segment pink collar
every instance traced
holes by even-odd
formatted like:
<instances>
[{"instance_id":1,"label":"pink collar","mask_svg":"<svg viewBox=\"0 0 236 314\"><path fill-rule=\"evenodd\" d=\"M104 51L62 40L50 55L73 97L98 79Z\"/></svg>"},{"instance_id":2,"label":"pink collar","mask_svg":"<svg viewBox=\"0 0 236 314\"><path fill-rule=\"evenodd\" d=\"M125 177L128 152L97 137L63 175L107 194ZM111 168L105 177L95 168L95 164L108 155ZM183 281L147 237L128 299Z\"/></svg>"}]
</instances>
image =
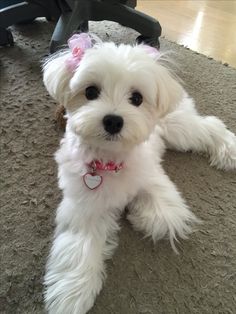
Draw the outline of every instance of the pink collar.
<instances>
[{"instance_id":1,"label":"pink collar","mask_svg":"<svg viewBox=\"0 0 236 314\"><path fill-rule=\"evenodd\" d=\"M97 171L113 171L117 173L120 170L124 168L124 164L123 162L119 163L116 163L112 161L106 162L108 163L102 163L104 162L98 160L94 160L87 164L87 165L90 169L88 172L83 175L83 179L84 183L90 190L94 190L98 188L103 182L103 177L102 175L97 173Z\"/></svg>"},{"instance_id":2,"label":"pink collar","mask_svg":"<svg viewBox=\"0 0 236 314\"><path fill-rule=\"evenodd\" d=\"M116 163L112 161L106 162L108 163L103 163L103 162L98 160L94 160L88 164L87 165L91 168L94 173L98 170L101 171L113 171L117 172L122 169L124 168L124 166L123 162L119 163Z\"/></svg>"}]
</instances>

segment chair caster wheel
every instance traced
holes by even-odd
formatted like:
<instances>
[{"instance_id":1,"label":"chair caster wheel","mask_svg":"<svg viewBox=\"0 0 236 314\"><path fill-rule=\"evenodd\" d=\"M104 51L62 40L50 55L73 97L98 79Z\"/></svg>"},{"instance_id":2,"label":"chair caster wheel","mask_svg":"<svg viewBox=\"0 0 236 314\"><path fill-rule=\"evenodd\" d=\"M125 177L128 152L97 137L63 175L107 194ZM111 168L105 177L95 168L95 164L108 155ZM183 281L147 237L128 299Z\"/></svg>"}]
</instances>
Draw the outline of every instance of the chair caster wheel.
<instances>
[{"instance_id":1,"label":"chair caster wheel","mask_svg":"<svg viewBox=\"0 0 236 314\"><path fill-rule=\"evenodd\" d=\"M5 29L0 27L0 45L3 46L14 46L14 41L13 36L10 30L9 29Z\"/></svg>"},{"instance_id":2,"label":"chair caster wheel","mask_svg":"<svg viewBox=\"0 0 236 314\"><path fill-rule=\"evenodd\" d=\"M160 46L160 43L158 37L150 37L142 35L141 35L136 38L136 42L139 44L146 44L150 46L157 47L159 50Z\"/></svg>"},{"instance_id":3,"label":"chair caster wheel","mask_svg":"<svg viewBox=\"0 0 236 314\"><path fill-rule=\"evenodd\" d=\"M59 48L60 44L57 42L53 40L50 42L50 47L49 51L50 49L50 54L52 54L56 52Z\"/></svg>"},{"instance_id":4,"label":"chair caster wheel","mask_svg":"<svg viewBox=\"0 0 236 314\"><path fill-rule=\"evenodd\" d=\"M8 45L10 46L14 46L14 41L13 36L10 30L7 30L7 35Z\"/></svg>"}]
</instances>

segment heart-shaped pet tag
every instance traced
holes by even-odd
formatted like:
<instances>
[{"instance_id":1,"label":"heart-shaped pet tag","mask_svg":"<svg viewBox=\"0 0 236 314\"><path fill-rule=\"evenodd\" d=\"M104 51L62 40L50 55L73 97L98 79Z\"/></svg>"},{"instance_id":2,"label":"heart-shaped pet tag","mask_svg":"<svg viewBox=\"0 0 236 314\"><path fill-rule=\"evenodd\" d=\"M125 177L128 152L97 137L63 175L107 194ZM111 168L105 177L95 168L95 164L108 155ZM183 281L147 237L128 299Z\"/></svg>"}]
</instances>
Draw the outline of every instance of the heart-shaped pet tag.
<instances>
[{"instance_id":1,"label":"heart-shaped pet tag","mask_svg":"<svg viewBox=\"0 0 236 314\"><path fill-rule=\"evenodd\" d=\"M84 182L87 187L92 190L93 190L99 187L102 183L102 176L96 174L90 173L86 173L83 177Z\"/></svg>"}]
</instances>

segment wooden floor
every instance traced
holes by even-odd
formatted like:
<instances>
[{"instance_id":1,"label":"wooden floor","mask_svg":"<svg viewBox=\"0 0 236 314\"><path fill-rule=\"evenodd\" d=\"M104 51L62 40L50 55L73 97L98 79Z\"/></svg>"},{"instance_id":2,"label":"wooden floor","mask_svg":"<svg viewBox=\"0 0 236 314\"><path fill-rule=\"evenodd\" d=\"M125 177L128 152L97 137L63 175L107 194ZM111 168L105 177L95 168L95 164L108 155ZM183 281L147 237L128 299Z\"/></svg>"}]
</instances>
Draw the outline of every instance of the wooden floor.
<instances>
[{"instance_id":1,"label":"wooden floor","mask_svg":"<svg viewBox=\"0 0 236 314\"><path fill-rule=\"evenodd\" d=\"M236 68L236 0L226 0L224 1L218 0L148 0L138 0L138 4L137 9L158 19L162 27L162 35L168 39L175 42L186 46L193 50L211 57L224 63L227 63Z\"/></svg>"}]
</instances>

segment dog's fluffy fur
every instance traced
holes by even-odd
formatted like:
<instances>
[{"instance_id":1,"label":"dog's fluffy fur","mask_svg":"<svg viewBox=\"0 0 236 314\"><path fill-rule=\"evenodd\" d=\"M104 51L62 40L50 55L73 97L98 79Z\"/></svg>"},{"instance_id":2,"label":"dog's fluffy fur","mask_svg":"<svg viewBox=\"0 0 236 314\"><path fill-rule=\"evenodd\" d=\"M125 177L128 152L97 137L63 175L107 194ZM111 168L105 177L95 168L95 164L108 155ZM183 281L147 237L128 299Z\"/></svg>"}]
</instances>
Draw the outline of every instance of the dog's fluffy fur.
<instances>
[{"instance_id":1,"label":"dog's fluffy fur","mask_svg":"<svg viewBox=\"0 0 236 314\"><path fill-rule=\"evenodd\" d=\"M127 205L129 211L128 218L134 228L152 237L154 241L167 236L175 250L174 240L178 237L184 239L191 230L191 225L197 221L195 215L191 212L175 186L165 173L161 165L161 160L166 147L182 151L204 152L209 155L211 164L220 169L228 170L236 168L236 139L234 134L227 130L223 122L212 116L203 117L198 114L193 101L157 56L148 53L142 46L116 45L112 43L101 43L87 50L78 68L73 72L68 71L65 60L71 55L69 51L58 54L47 61L44 67L44 83L50 95L66 108L67 118L66 132L56 156L59 169L59 185L63 192L63 199L57 211L55 236L47 266L45 278L46 291L45 296L47 310L52 314L84 314L93 306L96 296L100 292L105 275L104 260L111 256L117 244L118 219ZM95 159L104 161L124 162L124 168L117 173L102 171L103 182L100 187L92 191L85 186L82 177L88 170L86 165ZM124 118L124 125L119 135L110 137L105 131L102 123L103 117L108 114L115 114ZM100 94L97 99L89 101L85 96L85 88L91 85L99 86ZM133 90L141 92L144 102L138 107L131 104L129 98Z\"/></svg>"}]
</instances>

